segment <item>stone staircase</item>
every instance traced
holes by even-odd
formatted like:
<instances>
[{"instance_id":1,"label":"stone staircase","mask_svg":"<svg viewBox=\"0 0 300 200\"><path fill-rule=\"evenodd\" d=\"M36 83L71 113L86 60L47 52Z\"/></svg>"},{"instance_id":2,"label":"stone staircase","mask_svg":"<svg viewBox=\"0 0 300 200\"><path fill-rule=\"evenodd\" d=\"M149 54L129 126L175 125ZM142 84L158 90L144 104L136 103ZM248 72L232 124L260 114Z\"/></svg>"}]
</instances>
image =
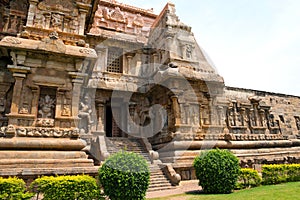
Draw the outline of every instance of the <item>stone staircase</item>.
<instances>
[{"instance_id":1,"label":"stone staircase","mask_svg":"<svg viewBox=\"0 0 300 200\"><path fill-rule=\"evenodd\" d=\"M145 148L139 141L139 140L132 138L106 138L107 151L111 154L115 153L121 150L125 151L132 152L142 155L146 160L149 165L150 173L150 183L148 191L149 192L162 190L173 189L177 186L172 186L171 182L168 179L161 168L156 164L151 164L151 160L148 153Z\"/></svg>"}]
</instances>

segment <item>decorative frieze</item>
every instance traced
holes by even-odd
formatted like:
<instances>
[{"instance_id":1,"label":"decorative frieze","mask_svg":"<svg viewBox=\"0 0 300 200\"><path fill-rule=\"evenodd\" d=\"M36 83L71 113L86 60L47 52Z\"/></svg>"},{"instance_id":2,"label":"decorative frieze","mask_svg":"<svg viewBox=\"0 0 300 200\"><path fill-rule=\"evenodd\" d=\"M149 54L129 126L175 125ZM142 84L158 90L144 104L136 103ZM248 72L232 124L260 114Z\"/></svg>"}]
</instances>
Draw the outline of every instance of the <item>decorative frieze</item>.
<instances>
[{"instance_id":1,"label":"decorative frieze","mask_svg":"<svg viewBox=\"0 0 300 200\"><path fill-rule=\"evenodd\" d=\"M44 137L63 138L75 138L79 137L79 129L64 129L46 128L41 128L35 127L37 128L31 127L17 128L16 129L17 136L22 137Z\"/></svg>"}]
</instances>

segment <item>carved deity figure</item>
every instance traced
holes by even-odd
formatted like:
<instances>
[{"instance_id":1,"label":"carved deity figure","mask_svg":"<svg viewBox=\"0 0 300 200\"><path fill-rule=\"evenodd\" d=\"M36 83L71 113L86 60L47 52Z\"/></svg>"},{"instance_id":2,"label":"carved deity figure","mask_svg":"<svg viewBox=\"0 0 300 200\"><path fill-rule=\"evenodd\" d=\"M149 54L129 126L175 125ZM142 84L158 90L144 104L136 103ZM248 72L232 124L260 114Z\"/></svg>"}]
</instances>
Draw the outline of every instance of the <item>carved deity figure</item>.
<instances>
[{"instance_id":1,"label":"carved deity figure","mask_svg":"<svg viewBox=\"0 0 300 200\"><path fill-rule=\"evenodd\" d=\"M5 109L6 99L2 97L0 97L0 112L4 112Z\"/></svg>"},{"instance_id":2,"label":"carved deity figure","mask_svg":"<svg viewBox=\"0 0 300 200\"><path fill-rule=\"evenodd\" d=\"M279 124L277 120L275 120L275 118L273 114L270 114L269 117L269 123L270 127L278 127Z\"/></svg>"},{"instance_id":3,"label":"carved deity figure","mask_svg":"<svg viewBox=\"0 0 300 200\"><path fill-rule=\"evenodd\" d=\"M192 53L193 49L192 45L187 45L186 48L186 58L191 59L192 57Z\"/></svg>"},{"instance_id":4,"label":"carved deity figure","mask_svg":"<svg viewBox=\"0 0 300 200\"><path fill-rule=\"evenodd\" d=\"M260 122L259 120L260 126L265 127L266 125L265 111L262 109L259 111Z\"/></svg>"},{"instance_id":5,"label":"carved deity figure","mask_svg":"<svg viewBox=\"0 0 300 200\"><path fill-rule=\"evenodd\" d=\"M90 101L88 100L90 100L88 96L85 96L83 102L80 103L80 105L79 116L84 117L86 117L88 121L88 124L92 124L93 122L91 118L92 110L90 103Z\"/></svg>"},{"instance_id":6,"label":"carved deity figure","mask_svg":"<svg viewBox=\"0 0 300 200\"><path fill-rule=\"evenodd\" d=\"M142 27L144 26L144 22L143 17L139 14L138 14L134 17L133 22L133 24L137 26Z\"/></svg>"},{"instance_id":7,"label":"carved deity figure","mask_svg":"<svg viewBox=\"0 0 300 200\"><path fill-rule=\"evenodd\" d=\"M106 6L103 10L103 14L104 18L109 20L111 17L111 12Z\"/></svg>"},{"instance_id":8,"label":"carved deity figure","mask_svg":"<svg viewBox=\"0 0 300 200\"><path fill-rule=\"evenodd\" d=\"M232 111L230 111L228 115L228 120L229 126L235 126L234 116Z\"/></svg>"},{"instance_id":9,"label":"carved deity figure","mask_svg":"<svg viewBox=\"0 0 300 200\"><path fill-rule=\"evenodd\" d=\"M186 104L181 106L182 113L181 117L182 119L181 120L183 124L188 124L189 114L189 105Z\"/></svg>"},{"instance_id":10,"label":"carved deity figure","mask_svg":"<svg viewBox=\"0 0 300 200\"><path fill-rule=\"evenodd\" d=\"M70 105L65 104L63 107L63 109L61 115L64 116L70 116L71 114L71 112Z\"/></svg>"},{"instance_id":11,"label":"carved deity figure","mask_svg":"<svg viewBox=\"0 0 300 200\"><path fill-rule=\"evenodd\" d=\"M38 111L40 116L42 117L40 118L53 118L53 109L55 106L55 100L53 99L48 95L46 95L43 99L42 97L39 103L39 107L40 107L39 111Z\"/></svg>"},{"instance_id":12,"label":"carved deity figure","mask_svg":"<svg viewBox=\"0 0 300 200\"><path fill-rule=\"evenodd\" d=\"M254 114L254 109L250 109L249 112L250 125L253 126L251 127L257 126L255 112Z\"/></svg>"},{"instance_id":13,"label":"carved deity figure","mask_svg":"<svg viewBox=\"0 0 300 200\"><path fill-rule=\"evenodd\" d=\"M99 4L97 10L95 13L95 17L102 18L103 16L103 12L101 7L100 6Z\"/></svg>"},{"instance_id":14,"label":"carved deity figure","mask_svg":"<svg viewBox=\"0 0 300 200\"><path fill-rule=\"evenodd\" d=\"M37 13L35 17L34 24L35 27L38 28L43 28L44 26L45 17L41 14L39 14Z\"/></svg>"},{"instance_id":15,"label":"carved deity figure","mask_svg":"<svg viewBox=\"0 0 300 200\"><path fill-rule=\"evenodd\" d=\"M298 117L294 118L296 119L296 125L298 130L300 130L300 118Z\"/></svg>"},{"instance_id":16,"label":"carved deity figure","mask_svg":"<svg viewBox=\"0 0 300 200\"><path fill-rule=\"evenodd\" d=\"M78 29L79 25L78 18L76 17L75 16L71 22L70 27L71 33L73 33L77 34L78 33Z\"/></svg>"},{"instance_id":17,"label":"carved deity figure","mask_svg":"<svg viewBox=\"0 0 300 200\"><path fill-rule=\"evenodd\" d=\"M199 125L199 114L198 107L196 106L192 106L190 111L191 113L191 119L192 125Z\"/></svg>"},{"instance_id":18,"label":"carved deity figure","mask_svg":"<svg viewBox=\"0 0 300 200\"><path fill-rule=\"evenodd\" d=\"M57 14L53 13L52 15L51 24L52 22L52 27L56 30L61 30L62 20L62 16L59 14Z\"/></svg>"},{"instance_id":19,"label":"carved deity figure","mask_svg":"<svg viewBox=\"0 0 300 200\"><path fill-rule=\"evenodd\" d=\"M218 124L220 125L224 125L226 121L226 116L225 118L224 110L222 106L218 106L217 110L218 109L217 115L218 119Z\"/></svg>"},{"instance_id":20,"label":"carved deity figure","mask_svg":"<svg viewBox=\"0 0 300 200\"><path fill-rule=\"evenodd\" d=\"M11 32L16 32L17 30L18 21L17 16L14 16L14 18L12 18L10 28L8 31Z\"/></svg>"}]
</instances>

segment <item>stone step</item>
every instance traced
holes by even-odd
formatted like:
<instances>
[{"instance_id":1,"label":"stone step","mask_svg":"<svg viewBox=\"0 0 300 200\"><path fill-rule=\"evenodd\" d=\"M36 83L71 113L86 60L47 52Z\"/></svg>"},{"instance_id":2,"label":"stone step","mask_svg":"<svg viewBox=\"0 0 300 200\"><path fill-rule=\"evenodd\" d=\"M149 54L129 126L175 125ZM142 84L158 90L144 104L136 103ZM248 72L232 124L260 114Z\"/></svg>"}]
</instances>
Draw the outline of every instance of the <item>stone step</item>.
<instances>
[{"instance_id":1,"label":"stone step","mask_svg":"<svg viewBox=\"0 0 300 200\"><path fill-rule=\"evenodd\" d=\"M158 174L154 175L152 173L150 177L152 178L150 179L161 178L167 179L166 178L164 174Z\"/></svg>"},{"instance_id":2,"label":"stone step","mask_svg":"<svg viewBox=\"0 0 300 200\"><path fill-rule=\"evenodd\" d=\"M94 166L93 161L94 160L88 159L0 159L0 167L1 169L6 168L54 168L59 166L60 167L90 167Z\"/></svg>"},{"instance_id":3,"label":"stone step","mask_svg":"<svg viewBox=\"0 0 300 200\"><path fill-rule=\"evenodd\" d=\"M82 151L30 151L22 150L24 151L5 150L1 150L0 155L0 159L45 159L82 159L87 158L87 155Z\"/></svg>"},{"instance_id":4,"label":"stone step","mask_svg":"<svg viewBox=\"0 0 300 200\"><path fill-rule=\"evenodd\" d=\"M149 188L160 187L167 186L171 186L173 185L169 182L152 182L150 180L150 182Z\"/></svg>"},{"instance_id":5,"label":"stone step","mask_svg":"<svg viewBox=\"0 0 300 200\"><path fill-rule=\"evenodd\" d=\"M167 181L165 177L161 178L153 178L150 180L150 184L168 184L166 185L170 184L171 186L171 184L168 180Z\"/></svg>"},{"instance_id":6,"label":"stone step","mask_svg":"<svg viewBox=\"0 0 300 200\"><path fill-rule=\"evenodd\" d=\"M145 149L143 145L142 145L137 141L133 139L121 138L115 138L111 139L108 139L107 142L108 148L107 146L108 151L110 154L115 153L123 149L123 150L136 153L144 157L147 161L149 165L150 173L150 183L149 187L148 192L155 191L165 190L174 188L163 172L158 165L151 164L151 160L148 153Z\"/></svg>"},{"instance_id":7,"label":"stone step","mask_svg":"<svg viewBox=\"0 0 300 200\"><path fill-rule=\"evenodd\" d=\"M165 174L161 171L159 171L156 169L157 170L153 170L152 169L151 174L156 175L163 175Z\"/></svg>"},{"instance_id":8,"label":"stone step","mask_svg":"<svg viewBox=\"0 0 300 200\"><path fill-rule=\"evenodd\" d=\"M150 187L152 188L149 187L147 191L148 192L160 191L165 190L169 190L174 189L177 187L175 186L162 186L158 187Z\"/></svg>"}]
</instances>

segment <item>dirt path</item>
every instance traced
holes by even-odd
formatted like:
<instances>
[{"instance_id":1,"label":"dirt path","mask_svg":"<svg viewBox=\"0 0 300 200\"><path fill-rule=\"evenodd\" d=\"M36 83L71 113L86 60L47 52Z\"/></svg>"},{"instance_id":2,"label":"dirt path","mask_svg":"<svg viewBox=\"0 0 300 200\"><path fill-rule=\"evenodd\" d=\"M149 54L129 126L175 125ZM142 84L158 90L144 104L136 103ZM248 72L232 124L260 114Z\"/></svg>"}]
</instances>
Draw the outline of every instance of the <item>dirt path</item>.
<instances>
[{"instance_id":1,"label":"dirt path","mask_svg":"<svg viewBox=\"0 0 300 200\"><path fill-rule=\"evenodd\" d=\"M151 198L164 197L179 194L183 194L187 192L196 191L201 189L202 188L198 186L198 180L193 180L189 181L182 181L179 186L175 189L171 190L165 190L161 191L149 192L146 194L146 198ZM187 197L171 197L173 198L168 198L168 200L187 200Z\"/></svg>"}]
</instances>

